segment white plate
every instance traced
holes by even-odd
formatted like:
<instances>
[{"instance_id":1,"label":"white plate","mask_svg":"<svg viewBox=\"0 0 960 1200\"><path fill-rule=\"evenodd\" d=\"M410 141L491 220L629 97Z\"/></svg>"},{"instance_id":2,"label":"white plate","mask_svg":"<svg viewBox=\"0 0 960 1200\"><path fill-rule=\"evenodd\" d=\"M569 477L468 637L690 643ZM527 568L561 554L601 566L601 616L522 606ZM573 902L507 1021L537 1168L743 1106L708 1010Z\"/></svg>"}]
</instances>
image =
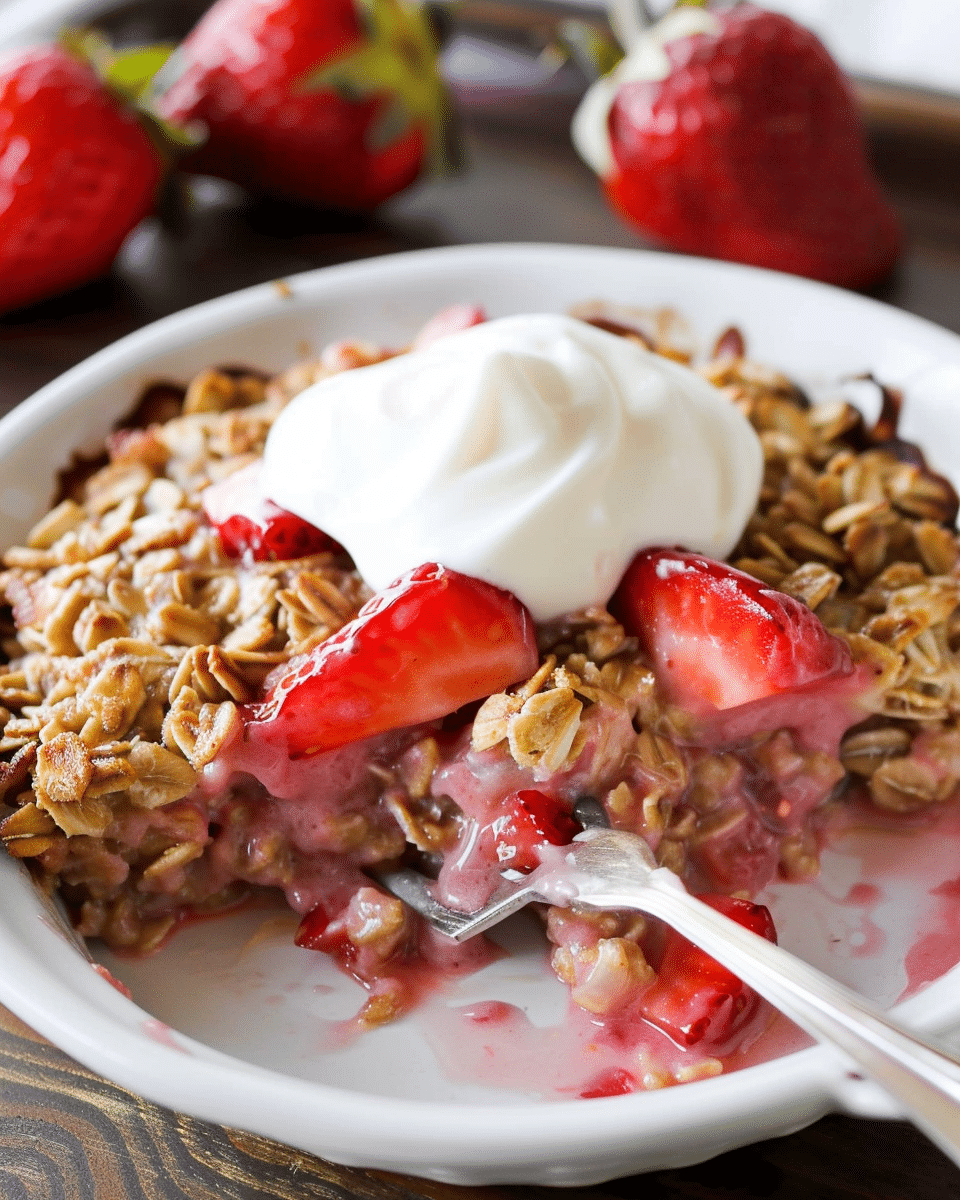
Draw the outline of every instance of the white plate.
<instances>
[{"instance_id":1,"label":"white plate","mask_svg":"<svg viewBox=\"0 0 960 1200\"><path fill-rule=\"evenodd\" d=\"M15 861L0 860L0 1001L84 1064L153 1100L187 1113L272 1137L343 1163L396 1170L464 1184L520 1182L585 1185L627 1173L683 1165L750 1141L791 1131L838 1107L880 1115L889 1110L871 1087L850 1080L831 1054L815 1047L709 1081L652 1093L589 1101L541 1100L516 1086L486 1087L459 1075L464 1055L443 1062L440 1007L336 1048L336 1021L356 1009L358 992L321 957L290 945L291 921L265 909L195 925L154 958L139 962L102 957L137 998L132 1004L100 977L57 930ZM431 312L456 301L481 302L493 316L522 311L559 311L590 297L681 310L704 343L733 321L746 332L751 353L814 386L867 368L906 387L910 432L932 448L934 464L960 474L955 405L960 391L960 338L874 301L802 280L730 265L629 251L539 245L453 248L371 260L291 278L288 290L267 284L175 315L130 336L67 373L0 422L0 508L12 542L48 505L54 471L78 448L95 446L145 383L162 376L185 380L200 367L230 361L276 368L334 339L350 336L401 344ZM809 887L780 887L773 899L787 945L885 1003L895 1000L906 987L905 954L920 935L946 920L933 887L956 874L958 820L951 829L902 846L909 868L898 868L900 839L875 838L838 847L828 855L824 879ZM499 997L523 1006L535 1025L547 1026L563 1012L563 993L550 979L538 937L522 922L506 932L514 951L494 968L457 985L452 1002ZM954 970L901 1007L902 1015L929 1030L960 1023L960 971ZM850 893L853 883L872 879L878 890Z\"/></svg>"}]
</instances>

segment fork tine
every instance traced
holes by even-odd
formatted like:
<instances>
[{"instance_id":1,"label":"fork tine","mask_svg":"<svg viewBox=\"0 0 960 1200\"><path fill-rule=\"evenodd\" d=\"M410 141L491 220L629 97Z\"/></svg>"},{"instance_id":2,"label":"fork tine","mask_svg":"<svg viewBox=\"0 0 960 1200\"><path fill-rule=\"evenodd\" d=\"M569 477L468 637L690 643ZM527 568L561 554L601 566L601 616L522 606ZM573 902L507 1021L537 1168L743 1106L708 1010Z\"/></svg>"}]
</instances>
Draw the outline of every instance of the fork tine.
<instances>
[{"instance_id":1,"label":"fork tine","mask_svg":"<svg viewBox=\"0 0 960 1200\"><path fill-rule=\"evenodd\" d=\"M450 908L436 899L430 889L432 881L411 867L388 871L370 871L374 878L388 891L402 900L427 920L435 929L459 942L467 940L493 927L534 900L543 899L540 893L534 886L505 882L483 908L473 913L465 913ZM577 801L573 809L576 819L587 829L609 829L609 824L602 806L592 798L586 797Z\"/></svg>"},{"instance_id":2,"label":"fork tine","mask_svg":"<svg viewBox=\"0 0 960 1200\"><path fill-rule=\"evenodd\" d=\"M466 940L483 932L501 922L533 901L541 898L539 892L532 886L514 887L499 898L495 898L475 914L460 914L463 918L457 930L452 935L458 942Z\"/></svg>"},{"instance_id":3,"label":"fork tine","mask_svg":"<svg viewBox=\"0 0 960 1200\"><path fill-rule=\"evenodd\" d=\"M438 901L429 890L432 881L415 870L407 868L391 871L377 871L373 877L388 891L402 900L427 920L435 929L458 942L467 940L499 923L539 896L532 887L506 883L499 889L490 902L477 912L467 913L452 909Z\"/></svg>"},{"instance_id":4,"label":"fork tine","mask_svg":"<svg viewBox=\"0 0 960 1200\"><path fill-rule=\"evenodd\" d=\"M436 929L447 936L460 940L459 932L465 923L470 921L471 915L451 909L439 902L428 890L431 882L427 877L414 870L408 868L390 871L378 871L373 875L381 885L425 918Z\"/></svg>"}]
</instances>

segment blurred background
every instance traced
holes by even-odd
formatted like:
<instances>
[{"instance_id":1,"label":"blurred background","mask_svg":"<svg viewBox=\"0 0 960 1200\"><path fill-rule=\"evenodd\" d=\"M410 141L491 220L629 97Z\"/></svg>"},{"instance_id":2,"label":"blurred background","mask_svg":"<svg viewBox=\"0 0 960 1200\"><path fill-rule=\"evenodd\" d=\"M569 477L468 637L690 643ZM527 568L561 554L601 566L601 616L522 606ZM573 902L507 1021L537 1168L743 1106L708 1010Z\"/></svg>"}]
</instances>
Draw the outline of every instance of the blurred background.
<instances>
[{"instance_id":1,"label":"blurred background","mask_svg":"<svg viewBox=\"0 0 960 1200\"><path fill-rule=\"evenodd\" d=\"M458 172L422 180L367 215L330 213L257 198L221 181L193 176L186 185L188 200L174 217L149 217L128 237L109 279L0 318L0 329L36 337L37 322L96 312L100 344L169 311L264 279L364 255L450 243L523 240L638 246L651 244L612 212L590 171L574 152L568 135L572 115L591 78L591 69L568 47L593 33L610 36L603 0L439 0L430 6L442 35L441 70L454 99L461 152ZM772 0L765 6L788 13L817 32L855 81L868 126L873 162L907 233L907 252L893 281L876 289L877 294L956 329L960 318L944 261L960 244L960 3L937 0ZM0 50L32 44L55 35L64 24L97 24L120 46L184 38L210 0L0 0ZM33 362L21 386L38 385L69 360L64 355L50 367ZM661 0L647 2L653 17L668 6Z\"/></svg>"},{"instance_id":2,"label":"blurred background","mask_svg":"<svg viewBox=\"0 0 960 1200\"><path fill-rule=\"evenodd\" d=\"M768 0L764 7L787 14L815 31L846 70L859 77L889 84L940 92L960 98L960 6L950 0L775 0ZM110 4L107 0L0 0L0 34L5 42L41 37L67 19L85 21L110 11L152 7ZM604 15L604 0L512 0L506 4L496 0L473 0L465 5L453 0L440 0L456 19L458 8L491 28L516 26L525 10L534 24L538 10L543 19L560 14ZM525 65L497 45L461 34L446 55L453 70L474 71L474 81L498 86L515 79ZM182 33L206 6L196 0L184 0L179 5L154 5L182 15L168 24ZM648 11L656 17L669 7L669 0L649 0Z\"/></svg>"}]
</instances>

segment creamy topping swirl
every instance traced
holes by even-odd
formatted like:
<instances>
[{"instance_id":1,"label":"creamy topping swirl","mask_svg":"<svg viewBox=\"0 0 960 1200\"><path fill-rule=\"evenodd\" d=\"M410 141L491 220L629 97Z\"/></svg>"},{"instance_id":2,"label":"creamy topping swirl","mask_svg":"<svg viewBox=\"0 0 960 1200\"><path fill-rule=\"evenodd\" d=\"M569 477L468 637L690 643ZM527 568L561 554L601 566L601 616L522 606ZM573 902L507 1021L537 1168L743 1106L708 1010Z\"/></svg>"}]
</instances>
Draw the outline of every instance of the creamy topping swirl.
<instances>
[{"instance_id":1,"label":"creamy topping swirl","mask_svg":"<svg viewBox=\"0 0 960 1200\"><path fill-rule=\"evenodd\" d=\"M579 320L557 315L524 315L489 321L405 355L328 378L297 396L278 418L267 440L262 486L269 497L346 545L365 580L378 591L414 565L433 561L505 588L520 597L538 622L608 601L636 550L653 545L679 545L721 559L733 548L757 502L762 466L760 443L748 422L729 400L692 370Z\"/></svg>"}]
</instances>

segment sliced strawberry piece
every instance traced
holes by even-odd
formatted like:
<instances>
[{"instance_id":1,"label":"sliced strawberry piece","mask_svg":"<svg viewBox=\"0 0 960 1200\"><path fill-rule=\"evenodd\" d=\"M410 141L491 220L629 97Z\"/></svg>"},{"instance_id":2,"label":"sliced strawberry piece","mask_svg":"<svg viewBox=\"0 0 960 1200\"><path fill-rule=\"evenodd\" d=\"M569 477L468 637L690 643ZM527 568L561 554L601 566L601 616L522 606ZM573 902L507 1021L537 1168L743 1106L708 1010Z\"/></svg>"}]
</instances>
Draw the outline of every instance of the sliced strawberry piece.
<instances>
[{"instance_id":1,"label":"sliced strawberry piece","mask_svg":"<svg viewBox=\"0 0 960 1200\"><path fill-rule=\"evenodd\" d=\"M439 311L432 316L417 333L412 344L412 349L421 349L442 338L465 330L488 320L483 307L469 304L455 304Z\"/></svg>"},{"instance_id":2,"label":"sliced strawberry piece","mask_svg":"<svg viewBox=\"0 0 960 1200\"><path fill-rule=\"evenodd\" d=\"M343 548L320 529L278 505L264 495L260 483L261 463L255 462L207 488L202 493L203 507L208 519L218 532L227 555L240 558L249 553L255 561L290 560L326 551L339 552Z\"/></svg>"},{"instance_id":3,"label":"sliced strawberry piece","mask_svg":"<svg viewBox=\"0 0 960 1200\"><path fill-rule=\"evenodd\" d=\"M560 801L537 790L521 790L507 797L504 802L504 812L491 823L490 830L494 838L498 861L502 867L528 874L540 864L539 849L546 844L566 845L581 831L581 827L569 814Z\"/></svg>"},{"instance_id":4,"label":"sliced strawberry piece","mask_svg":"<svg viewBox=\"0 0 960 1200\"><path fill-rule=\"evenodd\" d=\"M639 1089L639 1084L635 1077L627 1071L621 1068L611 1068L597 1075L579 1094L580 1098L590 1099L629 1094Z\"/></svg>"},{"instance_id":5,"label":"sliced strawberry piece","mask_svg":"<svg viewBox=\"0 0 960 1200\"><path fill-rule=\"evenodd\" d=\"M525 607L511 594L486 583L430 563L412 570L367 602L354 619L281 676L263 702L247 707L247 740L283 748L291 758L312 754L388 731L439 719L473 700L487 696L532 675L539 662L533 623Z\"/></svg>"},{"instance_id":6,"label":"sliced strawberry piece","mask_svg":"<svg viewBox=\"0 0 960 1200\"><path fill-rule=\"evenodd\" d=\"M636 555L609 606L628 631L638 637L651 659L658 681L670 701L700 715L707 706L722 712L851 676L854 668L846 644L828 632L814 613L798 601L725 564L686 551L651 549ZM764 728L765 710L758 708L755 732ZM767 730L778 728L780 722L766 725Z\"/></svg>"},{"instance_id":7,"label":"sliced strawberry piece","mask_svg":"<svg viewBox=\"0 0 960 1200\"><path fill-rule=\"evenodd\" d=\"M293 940L297 946L326 953L337 956L344 961L351 959L355 954L355 947L348 935L342 920L334 920L322 904L314 907L301 920Z\"/></svg>"},{"instance_id":8,"label":"sliced strawberry piece","mask_svg":"<svg viewBox=\"0 0 960 1200\"><path fill-rule=\"evenodd\" d=\"M269 500L265 500L257 520L237 513L217 528L227 553L240 558L248 549L256 561L297 559L322 552L341 550L339 544L319 529Z\"/></svg>"},{"instance_id":9,"label":"sliced strawberry piece","mask_svg":"<svg viewBox=\"0 0 960 1200\"><path fill-rule=\"evenodd\" d=\"M759 1005L759 997L732 973L675 931L670 931L657 979L643 995L640 1007L641 1015L669 1035L678 1045L686 1047L701 1044L706 1048L723 1049L755 1014ZM723 895L701 895L700 900L773 943L777 941L776 931L769 911L765 906Z\"/></svg>"}]
</instances>

